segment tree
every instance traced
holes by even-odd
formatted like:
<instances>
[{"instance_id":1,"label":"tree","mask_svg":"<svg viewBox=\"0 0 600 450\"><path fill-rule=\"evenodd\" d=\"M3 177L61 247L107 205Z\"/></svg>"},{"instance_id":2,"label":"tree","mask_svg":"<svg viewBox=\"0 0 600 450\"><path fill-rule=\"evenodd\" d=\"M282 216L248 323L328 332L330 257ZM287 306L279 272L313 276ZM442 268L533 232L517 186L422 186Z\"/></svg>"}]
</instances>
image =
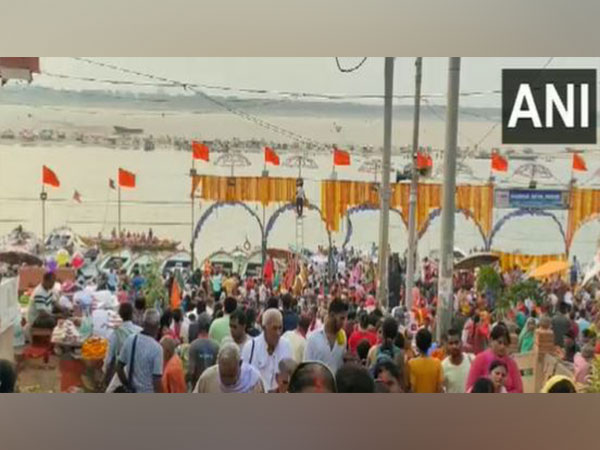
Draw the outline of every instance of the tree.
<instances>
[{"instance_id":1,"label":"tree","mask_svg":"<svg viewBox=\"0 0 600 450\"><path fill-rule=\"evenodd\" d=\"M146 282L142 289L142 294L146 300L146 306L150 308L163 308L168 297L168 293L164 284L158 261L154 260L149 265L144 268L143 273Z\"/></svg>"}]
</instances>

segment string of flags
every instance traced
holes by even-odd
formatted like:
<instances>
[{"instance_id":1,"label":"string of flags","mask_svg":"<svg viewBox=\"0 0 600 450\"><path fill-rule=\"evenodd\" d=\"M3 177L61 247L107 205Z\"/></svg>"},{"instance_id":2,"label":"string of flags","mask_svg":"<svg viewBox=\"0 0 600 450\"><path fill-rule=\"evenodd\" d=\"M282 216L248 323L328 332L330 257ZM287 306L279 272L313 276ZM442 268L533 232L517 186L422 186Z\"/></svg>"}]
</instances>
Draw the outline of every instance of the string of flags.
<instances>
[{"instance_id":1,"label":"string of flags","mask_svg":"<svg viewBox=\"0 0 600 450\"><path fill-rule=\"evenodd\" d=\"M136 174L123 168L118 168L117 181L113 178L109 178L108 185L111 190L117 190L117 186L121 188L135 189L137 183ZM509 162L507 157L501 155L497 149L493 149L490 160L491 166L491 170L497 172L508 172ZM433 161L431 156L428 152L418 151L416 155L416 161L417 169L422 175L430 172L433 166ZM191 145L192 149L192 159L210 162L210 148L205 144L194 140ZM49 186L55 188L59 188L61 184L57 174L45 164L42 169L42 182L44 186ZM341 166L350 166L352 162L350 153L333 146L333 163L334 167ZM280 166L280 157L273 148L266 146L264 149L264 165L269 164L275 166ZM579 154L573 152L572 161L572 171L584 172L588 171L585 159ZM78 203L82 203L82 194L76 189L73 194L73 200Z\"/></svg>"}]
</instances>

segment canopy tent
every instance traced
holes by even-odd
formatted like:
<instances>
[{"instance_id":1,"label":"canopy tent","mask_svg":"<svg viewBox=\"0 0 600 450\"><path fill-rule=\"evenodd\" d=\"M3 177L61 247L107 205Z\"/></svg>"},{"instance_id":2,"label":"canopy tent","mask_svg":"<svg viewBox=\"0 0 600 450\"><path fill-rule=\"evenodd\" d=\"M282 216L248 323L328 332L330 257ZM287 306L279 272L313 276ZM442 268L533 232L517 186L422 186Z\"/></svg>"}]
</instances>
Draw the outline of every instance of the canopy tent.
<instances>
[{"instance_id":1,"label":"canopy tent","mask_svg":"<svg viewBox=\"0 0 600 450\"><path fill-rule=\"evenodd\" d=\"M569 267L569 262L562 260L555 260L553 261L549 261L539 266L529 273L529 277L534 278L543 278L551 276L558 273L565 272Z\"/></svg>"}]
</instances>

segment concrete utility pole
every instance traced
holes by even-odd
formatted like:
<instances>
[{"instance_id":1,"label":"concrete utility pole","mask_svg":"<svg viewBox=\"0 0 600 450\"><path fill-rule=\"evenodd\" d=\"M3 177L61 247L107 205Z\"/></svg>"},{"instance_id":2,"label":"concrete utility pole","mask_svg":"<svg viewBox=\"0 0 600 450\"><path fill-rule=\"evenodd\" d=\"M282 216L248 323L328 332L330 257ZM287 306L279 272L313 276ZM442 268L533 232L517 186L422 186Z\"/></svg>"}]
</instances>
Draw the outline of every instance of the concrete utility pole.
<instances>
[{"instance_id":1,"label":"concrete utility pole","mask_svg":"<svg viewBox=\"0 0 600 450\"><path fill-rule=\"evenodd\" d=\"M421 90L422 68L422 57L417 57L415 63L415 92L414 111L413 144L411 182L409 202L408 244L405 287L405 303L409 311L413 304L412 293L414 282L417 244L416 233L416 213L417 201L418 179L417 154L419 147L419 131Z\"/></svg>"},{"instance_id":2,"label":"concrete utility pole","mask_svg":"<svg viewBox=\"0 0 600 450\"><path fill-rule=\"evenodd\" d=\"M446 126L444 164L444 173L441 239L441 254L438 289L438 307L436 316L437 322L436 329L438 342L449 328L452 320L453 298L453 263L455 212L456 159L457 151L458 116L459 100L460 57L450 57L449 61L448 78L448 90L446 114Z\"/></svg>"},{"instance_id":3,"label":"concrete utility pole","mask_svg":"<svg viewBox=\"0 0 600 450\"><path fill-rule=\"evenodd\" d=\"M390 196L390 177L391 155L392 117L393 85L394 57L386 57L384 67L385 94L384 107L384 140L382 166L382 183L380 193L379 256L378 266L379 282L377 286L377 298L378 302L382 307L387 308L389 299L388 291L389 241L389 218Z\"/></svg>"}]
</instances>

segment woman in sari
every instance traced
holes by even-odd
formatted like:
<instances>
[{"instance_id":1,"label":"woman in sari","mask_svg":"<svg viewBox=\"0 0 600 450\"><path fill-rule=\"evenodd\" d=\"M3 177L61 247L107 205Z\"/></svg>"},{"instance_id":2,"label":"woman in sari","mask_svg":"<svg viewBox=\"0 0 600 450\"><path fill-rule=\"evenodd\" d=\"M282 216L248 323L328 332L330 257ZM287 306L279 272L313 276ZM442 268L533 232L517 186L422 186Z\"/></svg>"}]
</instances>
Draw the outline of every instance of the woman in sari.
<instances>
[{"instance_id":1,"label":"woman in sari","mask_svg":"<svg viewBox=\"0 0 600 450\"><path fill-rule=\"evenodd\" d=\"M482 377L488 376L492 363L497 360L503 362L507 368L507 374L505 382L506 390L510 393L523 393L523 386L521 374L516 362L512 359L508 353L508 348L510 344L510 334L508 329L504 323L500 322L492 329L491 336L491 346L486 350L478 354L472 363L467 380L466 389L468 392L478 379Z\"/></svg>"},{"instance_id":2,"label":"woman in sari","mask_svg":"<svg viewBox=\"0 0 600 450\"><path fill-rule=\"evenodd\" d=\"M526 321L525 325L521 331L518 340L518 348L520 353L527 353L533 350L535 335L536 322L534 318L530 318Z\"/></svg>"}]
</instances>

